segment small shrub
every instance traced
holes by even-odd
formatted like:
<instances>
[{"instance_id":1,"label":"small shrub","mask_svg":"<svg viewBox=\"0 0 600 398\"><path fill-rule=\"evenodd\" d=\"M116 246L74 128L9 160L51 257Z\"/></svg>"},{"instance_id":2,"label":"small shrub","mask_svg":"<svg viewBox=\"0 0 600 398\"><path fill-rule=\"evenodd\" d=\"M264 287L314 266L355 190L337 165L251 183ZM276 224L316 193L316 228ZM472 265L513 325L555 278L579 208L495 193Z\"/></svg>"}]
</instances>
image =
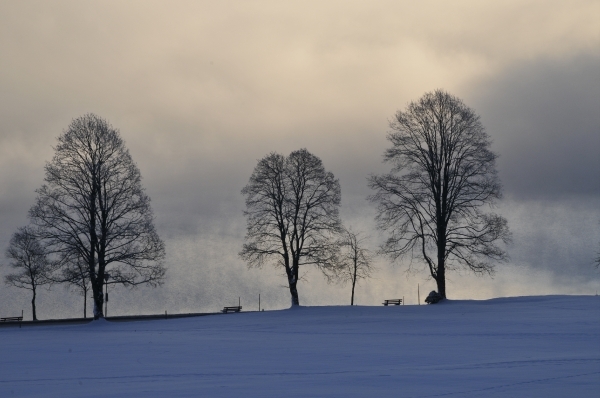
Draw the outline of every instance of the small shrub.
<instances>
[{"instance_id":1,"label":"small shrub","mask_svg":"<svg viewBox=\"0 0 600 398\"><path fill-rule=\"evenodd\" d=\"M435 304L442 300L443 298L440 294L435 291L431 291L425 300L426 303L429 304Z\"/></svg>"}]
</instances>

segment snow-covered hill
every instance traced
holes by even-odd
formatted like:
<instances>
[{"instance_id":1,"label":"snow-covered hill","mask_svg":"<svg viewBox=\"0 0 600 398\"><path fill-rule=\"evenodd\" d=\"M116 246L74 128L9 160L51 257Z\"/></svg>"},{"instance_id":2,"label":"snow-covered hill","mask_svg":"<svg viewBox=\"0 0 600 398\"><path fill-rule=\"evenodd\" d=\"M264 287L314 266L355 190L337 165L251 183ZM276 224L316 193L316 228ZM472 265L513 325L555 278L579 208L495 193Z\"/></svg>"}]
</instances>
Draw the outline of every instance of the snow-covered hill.
<instances>
[{"instance_id":1,"label":"snow-covered hill","mask_svg":"<svg viewBox=\"0 0 600 398\"><path fill-rule=\"evenodd\" d=\"M220 315L192 318L118 323L98 321L83 325L0 328L0 396L89 397L365 397L591 397L600 395L600 296L548 296L504 298L482 301L452 301L432 306L368 307L303 307L291 310Z\"/></svg>"}]
</instances>

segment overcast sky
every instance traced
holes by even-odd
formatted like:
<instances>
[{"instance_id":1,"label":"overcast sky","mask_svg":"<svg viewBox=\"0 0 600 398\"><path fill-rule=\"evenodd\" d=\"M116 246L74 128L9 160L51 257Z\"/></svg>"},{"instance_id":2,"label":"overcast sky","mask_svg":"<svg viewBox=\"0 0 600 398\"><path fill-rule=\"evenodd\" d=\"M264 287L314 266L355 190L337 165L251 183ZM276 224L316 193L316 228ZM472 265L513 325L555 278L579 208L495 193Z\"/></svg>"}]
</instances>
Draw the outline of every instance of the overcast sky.
<instances>
[{"instance_id":1,"label":"overcast sky","mask_svg":"<svg viewBox=\"0 0 600 398\"><path fill-rule=\"evenodd\" d=\"M250 310L260 293L268 308L281 308L290 304L281 271L270 268L248 270L237 256L244 237L243 199L240 193L257 161L272 150L285 154L304 147L322 159L326 168L341 180L343 221L370 234L373 248L385 237L373 229L374 208L368 202L367 175L389 170L382 162L390 117L426 92L441 88L461 98L480 115L499 156L498 167L505 195L497 210L507 217L514 236L509 264L499 266L495 279L459 274L450 275L449 298L483 298L507 295L542 294L595 294L600 288L600 272L592 266L600 246L600 7L599 1L486 1L482 2L336 1L127 1L25 1L0 3L0 246L4 251L14 230L28 223L27 213L44 178L43 167L52 157L56 139L73 119L91 111L118 128L142 174L144 186L152 199L158 231L167 244L168 278L161 289L115 289L111 302L114 313L207 311L235 303L240 295ZM375 305L385 298L406 297L407 303L416 302L418 283L422 293L436 288L425 272L406 275L404 266L379 259L377 277L357 289L357 303ZM301 304L346 304L349 300L349 288L326 284L318 274L310 271L299 287ZM40 293L39 318L79 315L81 298L58 287ZM29 310L28 294L1 284L0 289L0 314Z\"/></svg>"}]
</instances>

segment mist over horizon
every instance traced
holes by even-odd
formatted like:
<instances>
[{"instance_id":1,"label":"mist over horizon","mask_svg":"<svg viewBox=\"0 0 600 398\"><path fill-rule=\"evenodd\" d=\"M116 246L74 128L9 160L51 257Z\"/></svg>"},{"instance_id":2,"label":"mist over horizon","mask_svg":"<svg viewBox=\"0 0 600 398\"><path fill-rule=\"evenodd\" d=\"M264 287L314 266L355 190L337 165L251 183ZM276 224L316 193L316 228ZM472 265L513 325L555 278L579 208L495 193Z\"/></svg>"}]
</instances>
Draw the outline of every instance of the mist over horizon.
<instances>
[{"instance_id":1,"label":"mist over horizon","mask_svg":"<svg viewBox=\"0 0 600 398\"><path fill-rule=\"evenodd\" d=\"M306 147L339 179L342 192L341 221L370 236L370 248L376 250L386 236L375 229L375 208L369 201L368 175L387 172L391 166L382 163L390 117L427 92L440 88L458 97L477 113L491 138L504 195L496 210L507 218L513 237L508 264L499 264L494 277L479 277L466 272L448 274L449 299L481 299L504 296L560 294L596 294L600 287L600 270L593 265L600 249L600 15L600 5L593 1L508 2L495 5L463 0L453 4L394 2L258 2L248 3L174 2L88 3L61 1L0 4L0 50L3 55L0 76L0 279L0 316L31 312L29 291L6 286L2 280L9 271L3 254L15 229L28 224L27 214L44 179L44 165L52 159L57 138L73 119L92 111L118 129L142 175L142 184L152 200L156 229L166 245L167 276L163 287L109 287L108 315L216 311L241 299L245 310L258 309L258 293L264 309L288 308L290 300L283 271L269 267L248 269L238 255L245 235L244 200L241 193L259 159L271 152L286 154ZM374 277L356 287L357 305L380 305L383 299L404 297L407 304L416 304L418 284L422 300L436 285L424 270L407 274L405 264L378 257ZM318 271L306 268L299 287L300 305L349 305L351 288L327 283ZM38 318L81 317L82 297L59 286L38 292Z\"/></svg>"}]
</instances>

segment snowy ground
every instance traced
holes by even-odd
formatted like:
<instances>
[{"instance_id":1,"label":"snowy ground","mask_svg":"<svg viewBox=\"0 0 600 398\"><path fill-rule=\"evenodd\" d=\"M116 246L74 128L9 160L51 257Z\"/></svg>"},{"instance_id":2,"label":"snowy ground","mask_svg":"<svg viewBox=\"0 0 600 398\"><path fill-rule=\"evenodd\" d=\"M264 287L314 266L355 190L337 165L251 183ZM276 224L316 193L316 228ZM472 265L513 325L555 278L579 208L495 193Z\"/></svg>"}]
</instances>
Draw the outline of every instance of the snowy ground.
<instances>
[{"instance_id":1,"label":"snowy ground","mask_svg":"<svg viewBox=\"0 0 600 398\"><path fill-rule=\"evenodd\" d=\"M0 328L0 396L89 397L121 396L126 397L352 397L597 397L600 390L600 296L548 296L494 299L485 301L454 301L433 306L367 307L304 307L294 310L219 315L193 318L118 323L98 321L83 325L62 325Z\"/></svg>"}]
</instances>

